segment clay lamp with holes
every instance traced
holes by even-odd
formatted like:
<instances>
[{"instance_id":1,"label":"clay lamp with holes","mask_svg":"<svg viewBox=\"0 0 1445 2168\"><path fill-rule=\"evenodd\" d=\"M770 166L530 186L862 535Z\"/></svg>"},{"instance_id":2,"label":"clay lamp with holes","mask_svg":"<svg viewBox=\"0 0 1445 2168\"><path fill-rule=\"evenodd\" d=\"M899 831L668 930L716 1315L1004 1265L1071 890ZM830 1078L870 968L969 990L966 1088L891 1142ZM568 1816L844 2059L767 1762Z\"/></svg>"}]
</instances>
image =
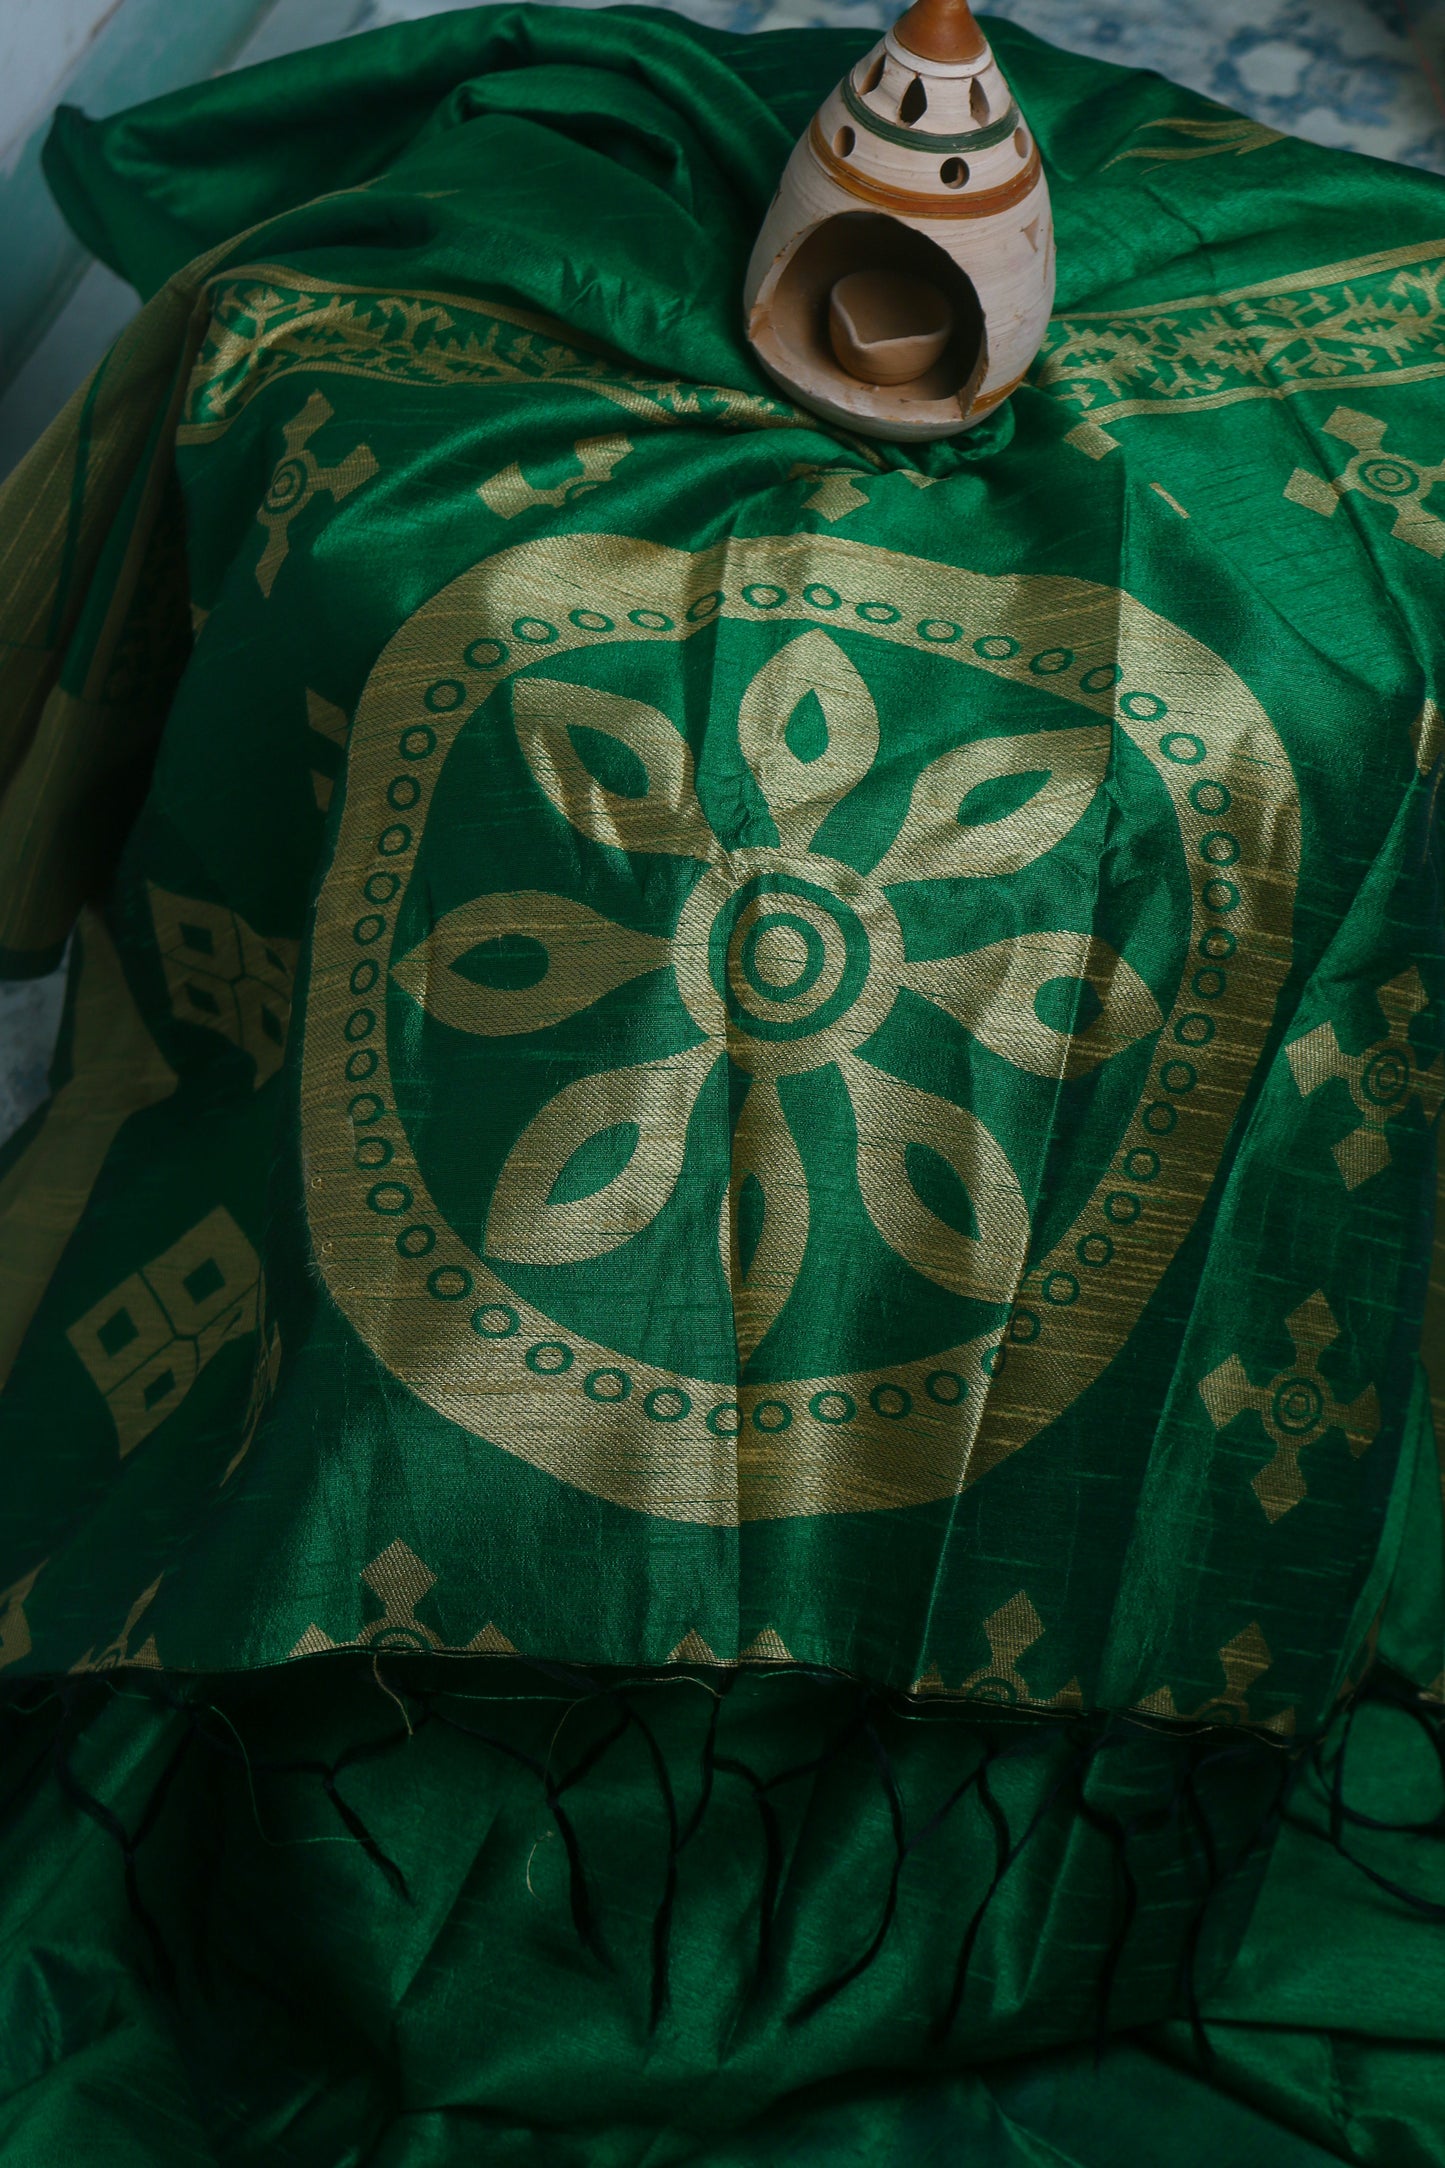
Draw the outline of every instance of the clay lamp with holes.
<instances>
[{"instance_id":1,"label":"clay lamp with holes","mask_svg":"<svg viewBox=\"0 0 1445 2168\"><path fill-rule=\"evenodd\" d=\"M900 440L955 436L996 410L1018 384L1041 344L1054 295L1054 243L1049 198L1036 145L966 0L918 0L830 95L793 151L750 261L745 290L748 336L764 368L794 400L858 433Z\"/></svg>"}]
</instances>

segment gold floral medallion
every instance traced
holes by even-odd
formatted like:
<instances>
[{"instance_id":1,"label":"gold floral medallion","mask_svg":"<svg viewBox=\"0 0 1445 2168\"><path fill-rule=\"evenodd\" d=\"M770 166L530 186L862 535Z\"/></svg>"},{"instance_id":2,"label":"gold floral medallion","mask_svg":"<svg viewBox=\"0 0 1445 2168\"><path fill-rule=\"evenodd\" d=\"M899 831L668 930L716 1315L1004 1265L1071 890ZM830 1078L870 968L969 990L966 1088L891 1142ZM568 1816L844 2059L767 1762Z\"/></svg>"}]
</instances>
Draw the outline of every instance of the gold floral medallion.
<instances>
[{"instance_id":1,"label":"gold floral medallion","mask_svg":"<svg viewBox=\"0 0 1445 2168\"><path fill-rule=\"evenodd\" d=\"M1049 1426L1119 1353L1203 1204L1270 1022L1289 956L1299 820L1292 767L1261 706L1215 653L1116 589L1054 577L989 577L827 536L735 540L701 553L592 534L528 544L486 560L420 608L380 655L355 715L333 860L318 909L305 1032L303 1095L312 1238L329 1293L379 1361L443 1416L580 1489L651 1514L704 1523L890 1508L953 1494Z\"/></svg>"}]
</instances>

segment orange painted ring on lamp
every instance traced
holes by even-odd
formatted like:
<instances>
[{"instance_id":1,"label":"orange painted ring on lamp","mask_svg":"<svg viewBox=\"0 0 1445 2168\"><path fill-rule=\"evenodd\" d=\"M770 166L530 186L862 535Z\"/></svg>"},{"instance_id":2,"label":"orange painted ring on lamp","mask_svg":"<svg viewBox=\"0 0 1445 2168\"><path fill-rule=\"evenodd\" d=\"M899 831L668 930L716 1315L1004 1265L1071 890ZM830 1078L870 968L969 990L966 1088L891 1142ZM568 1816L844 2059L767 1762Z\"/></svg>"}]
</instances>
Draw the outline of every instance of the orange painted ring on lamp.
<instances>
[{"instance_id":1,"label":"orange painted ring on lamp","mask_svg":"<svg viewBox=\"0 0 1445 2168\"><path fill-rule=\"evenodd\" d=\"M981 394L973 403L969 413L976 418L990 411L1012 395L1026 381L1027 371L1023 371L1010 381L994 390Z\"/></svg>"}]
</instances>

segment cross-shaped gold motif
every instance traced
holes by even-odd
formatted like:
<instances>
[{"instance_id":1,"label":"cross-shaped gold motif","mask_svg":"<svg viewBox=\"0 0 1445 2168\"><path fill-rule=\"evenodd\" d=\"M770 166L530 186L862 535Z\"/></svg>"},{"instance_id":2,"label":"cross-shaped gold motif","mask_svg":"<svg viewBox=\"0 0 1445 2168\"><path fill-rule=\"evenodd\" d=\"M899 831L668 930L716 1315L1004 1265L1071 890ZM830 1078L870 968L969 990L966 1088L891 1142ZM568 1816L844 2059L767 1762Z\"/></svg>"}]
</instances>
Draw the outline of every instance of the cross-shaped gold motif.
<instances>
[{"instance_id":1,"label":"cross-shaped gold motif","mask_svg":"<svg viewBox=\"0 0 1445 2168\"><path fill-rule=\"evenodd\" d=\"M31 1653L32 1637L25 1606L42 1569L39 1565L0 1594L0 1671Z\"/></svg>"},{"instance_id":2,"label":"cross-shaped gold motif","mask_svg":"<svg viewBox=\"0 0 1445 2168\"><path fill-rule=\"evenodd\" d=\"M1273 1657L1257 1621L1252 1621L1217 1652L1225 1681L1224 1692L1191 1711L1180 1712L1168 1685L1156 1690L1136 1705L1139 1712L1168 1719L1212 1723L1252 1722L1248 1698L1254 1683L1271 1668ZM1295 1710L1288 1708L1267 1719L1261 1728L1287 1736L1295 1730Z\"/></svg>"},{"instance_id":3,"label":"cross-shaped gold motif","mask_svg":"<svg viewBox=\"0 0 1445 2168\"><path fill-rule=\"evenodd\" d=\"M1027 1593L1021 1590L981 1622L989 1650L989 1661L953 1688L947 1687L936 1665L925 1671L910 1690L916 1695L941 1695L1002 1704L1073 1709L1083 1706L1078 1680L1074 1678L1047 1703L1039 1701L1018 1667L1020 1658L1045 1635L1044 1623Z\"/></svg>"},{"instance_id":4,"label":"cross-shaped gold motif","mask_svg":"<svg viewBox=\"0 0 1445 2168\"><path fill-rule=\"evenodd\" d=\"M291 1658L322 1653L342 1648L368 1648L375 1651L422 1652L452 1647L415 1615L419 1604L437 1584L437 1577L403 1540L397 1539L361 1570L360 1579L382 1603L382 1616L363 1625L354 1641L338 1643L313 1622L289 1652ZM515 1654L514 1644L490 1621L465 1647L469 1654Z\"/></svg>"},{"instance_id":5,"label":"cross-shaped gold motif","mask_svg":"<svg viewBox=\"0 0 1445 2168\"><path fill-rule=\"evenodd\" d=\"M298 415L282 430L285 451L275 467L256 518L267 531L267 541L256 567L257 582L268 597L289 550L289 524L317 493L328 493L338 503L379 471L378 463L368 446L359 445L336 464L323 468L309 448L309 439L332 417L333 409L319 392L312 393Z\"/></svg>"},{"instance_id":6,"label":"cross-shaped gold motif","mask_svg":"<svg viewBox=\"0 0 1445 2168\"><path fill-rule=\"evenodd\" d=\"M614 469L634 448L629 437L616 433L577 441L571 449L582 471L549 488L538 487L529 482L516 461L495 473L480 485L476 494L500 518L511 519L540 505L560 510L610 480Z\"/></svg>"},{"instance_id":7,"label":"cross-shaped gold motif","mask_svg":"<svg viewBox=\"0 0 1445 2168\"><path fill-rule=\"evenodd\" d=\"M1414 967L1378 990L1378 999L1390 1025L1386 1034L1357 1056L1345 1053L1332 1022L1324 1022L1285 1048L1300 1094L1309 1096L1333 1076L1345 1080L1359 1116L1355 1126L1333 1146L1333 1154L1346 1187L1352 1190L1388 1165L1392 1152L1386 1125L1404 1113L1412 1102L1419 1101L1427 1122L1433 1121L1445 1090L1445 1061L1426 1067L1409 1037L1409 1025L1428 1006L1430 997Z\"/></svg>"},{"instance_id":8,"label":"cross-shaped gold motif","mask_svg":"<svg viewBox=\"0 0 1445 2168\"><path fill-rule=\"evenodd\" d=\"M1396 511L1392 536L1437 557L1445 555L1445 521L1423 508L1435 485L1445 480L1445 463L1430 466L1382 448L1388 425L1377 417L1344 406L1336 408L1324 425L1325 433L1351 446L1354 454L1342 475L1328 480L1305 468L1295 468L1282 492L1288 500L1327 517L1334 515L1344 494L1352 491Z\"/></svg>"},{"instance_id":9,"label":"cross-shaped gold motif","mask_svg":"<svg viewBox=\"0 0 1445 2168\"><path fill-rule=\"evenodd\" d=\"M129 1650L131 1636L159 1589L163 1576L159 1576L132 1604L117 1638L97 1655L92 1647L71 1668L71 1674L93 1673L128 1667L161 1668L161 1662L154 1635L150 1635L134 1653Z\"/></svg>"},{"instance_id":10,"label":"cross-shaped gold motif","mask_svg":"<svg viewBox=\"0 0 1445 2168\"><path fill-rule=\"evenodd\" d=\"M435 1632L416 1617L416 1606L436 1584L436 1577L402 1539L397 1539L361 1570L360 1579L382 1603L381 1616L362 1627L356 1643L338 1644L313 1623L290 1653L294 1656L317 1653L343 1646L365 1646L381 1650L425 1651L443 1646Z\"/></svg>"},{"instance_id":11,"label":"cross-shaped gold motif","mask_svg":"<svg viewBox=\"0 0 1445 2168\"><path fill-rule=\"evenodd\" d=\"M1251 1481L1267 1517L1274 1522L1305 1498L1307 1487L1300 1463L1301 1452L1333 1430L1342 1430L1353 1456L1360 1457L1379 1430L1380 1408L1372 1386L1347 1403L1340 1400L1319 1370L1319 1359L1341 1333L1323 1292L1316 1291L1284 1320L1294 1348L1294 1362L1259 1386L1253 1385L1238 1355L1234 1353L1201 1380L1198 1389L1217 1431L1223 1429L1242 1413L1254 1410L1276 1451L1273 1458Z\"/></svg>"}]
</instances>

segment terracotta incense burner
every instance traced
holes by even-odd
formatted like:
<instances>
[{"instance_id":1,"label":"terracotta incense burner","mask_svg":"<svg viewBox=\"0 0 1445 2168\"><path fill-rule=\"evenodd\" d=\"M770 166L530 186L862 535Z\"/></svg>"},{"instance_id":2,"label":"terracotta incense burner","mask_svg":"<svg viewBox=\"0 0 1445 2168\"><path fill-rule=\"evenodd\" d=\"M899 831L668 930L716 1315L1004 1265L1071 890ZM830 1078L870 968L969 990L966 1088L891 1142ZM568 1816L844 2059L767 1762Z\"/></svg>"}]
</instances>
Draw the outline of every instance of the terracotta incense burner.
<instances>
[{"instance_id":1,"label":"terracotta incense burner","mask_svg":"<svg viewBox=\"0 0 1445 2168\"><path fill-rule=\"evenodd\" d=\"M831 93L794 149L750 260L745 291L749 339L768 373L797 401L857 432L882 438L924 439L961 433L996 409L1020 381L1042 341L1054 290L1054 239L1049 197L1037 147L966 0L919 0Z\"/></svg>"}]
</instances>

